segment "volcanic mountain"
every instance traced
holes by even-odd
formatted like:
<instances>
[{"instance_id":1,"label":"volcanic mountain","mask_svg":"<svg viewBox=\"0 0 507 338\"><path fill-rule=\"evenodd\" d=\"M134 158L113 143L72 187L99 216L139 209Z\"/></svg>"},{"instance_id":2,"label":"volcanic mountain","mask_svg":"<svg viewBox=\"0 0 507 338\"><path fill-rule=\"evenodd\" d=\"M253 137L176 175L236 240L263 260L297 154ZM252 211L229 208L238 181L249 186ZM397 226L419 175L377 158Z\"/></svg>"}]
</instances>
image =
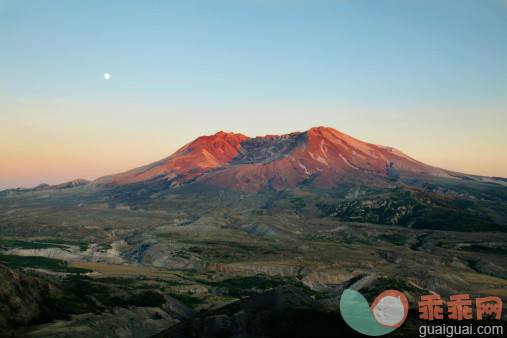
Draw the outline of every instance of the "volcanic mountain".
<instances>
[{"instance_id":1,"label":"volcanic mountain","mask_svg":"<svg viewBox=\"0 0 507 338\"><path fill-rule=\"evenodd\" d=\"M414 182L423 178L434 177L456 179L479 180L478 176L462 174L430 166L413 159L394 148L363 142L331 128L317 127L304 132L296 132L284 135L273 135L251 138L241 134L219 132L211 136L202 136L186 145L170 156L154 163L122 173L97 179L94 184L112 186L145 183L161 183L168 188L196 184L212 186L222 189L252 193L264 190L282 190L303 185L318 188L333 188L343 184L354 184L393 187L402 182Z\"/></svg>"}]
</instances>

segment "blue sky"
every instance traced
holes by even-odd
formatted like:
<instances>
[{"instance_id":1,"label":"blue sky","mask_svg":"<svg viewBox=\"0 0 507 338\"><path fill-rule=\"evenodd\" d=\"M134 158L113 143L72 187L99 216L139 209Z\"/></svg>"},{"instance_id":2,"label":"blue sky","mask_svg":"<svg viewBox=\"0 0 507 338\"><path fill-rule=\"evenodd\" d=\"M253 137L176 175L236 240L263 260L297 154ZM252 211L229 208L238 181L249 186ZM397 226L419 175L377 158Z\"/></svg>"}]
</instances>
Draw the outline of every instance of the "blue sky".
<instances>
[{"instance_id":1,"label":"blue sky","mask_svg":"<svg viewBox=\"0 0 507 338\"><path fill-rule=\"evenodd\" d=\"M78 176L92 178L156 160L167 155L197 136L222 130L240 132L252 136L304 130L317 125L331 126L361 140L394 146L422 161L450 169L481 174L507 176L507 160L500 159L507 151L507 61L507 1L287 1L103 1L17 1L0 1L0 132L7 147L0 150L0 159L8 169L0 172L0 188L15 185L28 185L41 180L51 182ZM48 162L42 174L25 170L20 177L18 167L38 163L38 157L51 158L54 164ZM75 160L76 154L86 159L86 167ZM105 71L113 77L104 81Z\"/></svg>"}]
</instances>

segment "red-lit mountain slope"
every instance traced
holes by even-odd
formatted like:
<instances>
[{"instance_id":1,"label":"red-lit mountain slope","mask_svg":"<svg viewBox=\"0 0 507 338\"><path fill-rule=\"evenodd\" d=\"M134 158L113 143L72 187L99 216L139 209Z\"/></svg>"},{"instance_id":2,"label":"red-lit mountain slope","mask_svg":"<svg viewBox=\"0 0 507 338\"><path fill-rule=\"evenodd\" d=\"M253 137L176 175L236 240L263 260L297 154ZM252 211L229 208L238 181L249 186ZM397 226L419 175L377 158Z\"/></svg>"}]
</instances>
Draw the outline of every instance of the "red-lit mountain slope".
<instances>
[{"instance_id":1,"label":"red-lit mountain slope","mask_svg":"<svg viewBox=\"0 0 507 338\"><path fill-rule=\"evenodd\" d=\"M393 148L362 142L332 128L317 127L304 132L297 132L285 135L250 138L240 134L220 132L214 135L201 137L179 149L176 153L160 161L116 175L99 178L94 184L107 185L121 185L144 182L160 182L164 181L174 188L187 184L203 184L236 191L255 192L266 189L281 190L294 187L302 184L319 188L332 188L344 183L354 183L393 187L398 180L424 177L473 178L473 176L453 172L430 166L415 160Z\"/></svg>"}]
</instances>

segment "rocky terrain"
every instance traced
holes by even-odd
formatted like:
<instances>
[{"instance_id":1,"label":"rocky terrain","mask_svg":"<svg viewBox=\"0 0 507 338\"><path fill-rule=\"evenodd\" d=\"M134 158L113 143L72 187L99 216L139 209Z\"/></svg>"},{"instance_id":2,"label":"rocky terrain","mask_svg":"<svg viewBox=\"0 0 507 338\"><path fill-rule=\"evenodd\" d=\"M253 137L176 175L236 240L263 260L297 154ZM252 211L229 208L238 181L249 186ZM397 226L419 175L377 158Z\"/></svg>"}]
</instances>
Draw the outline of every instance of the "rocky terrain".
<instances>
[{"instance_id":1,"label":"rocky terrain","mask_svg":"<svg viewBox=\"0 0 507 338\"><path fill-rule=\"evenodd\" d=\"M340 295L347 288L360 290L370 302L382 291L391 288L404 291L412 309L406 325L395 333L402 336L417 326L417 300L422 294L439 293L447 301L451 295L466 293L472 297L499 296L506 302L507 187L504 180L457 173L425 165L392 148L361 142L330 128L320 128L285 135L250 138L240 134L224 133L200 137L163 160L130 171L89 182L77 181L55 186L0 191L0 297L2 301L0 324L3 335L100 337L195 336L285 336L302 335L335 336L337 331L351 333L339 314Z\"/></svg>"},{"instance_id":2,"label":"rocky terrain","mask_svg":"<svg viewBox=\"0 0 507 338\"><path fill-rule=\"evenodd\" d=\"M54 286L44 281L32 277L20 272L8 268L4 266L0 265L0 326L4 327L13 323L18 324L28 324L41 315L41 311L40 304L47 295L59 292Z\"/></svg>"}]
</instances>

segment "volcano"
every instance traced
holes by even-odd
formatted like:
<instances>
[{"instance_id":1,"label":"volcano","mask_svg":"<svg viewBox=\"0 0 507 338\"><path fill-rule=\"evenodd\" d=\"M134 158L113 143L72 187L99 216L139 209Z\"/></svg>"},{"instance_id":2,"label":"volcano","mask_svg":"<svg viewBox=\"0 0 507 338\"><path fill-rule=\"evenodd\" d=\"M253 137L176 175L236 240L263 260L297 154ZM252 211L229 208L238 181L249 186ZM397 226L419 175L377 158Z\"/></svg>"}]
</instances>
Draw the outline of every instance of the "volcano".
<instances>
[{"instance_id":1,"label":"volcano","mask_svg":"<svg viewBox=\"0 0 507 338\"><path fill-rule=\"evenodd\" d=\"M397 225L418 229L437 229L463 231L506 231L507 216L504 211L507 199L507 180L503 178L477 176L450 171L425 164L410 157L395 148L364 142L328 127L316 127L305 131L251 138L241 134L220 132L210 136L202 136L180 148L172 155L153 163L118 174L102 177L92 182L78 180L55 186L42 185L31 189L11 189L0 192L0 197L26 199L51 197L53 203L68 205L72 201L79 206L99 201L106 202L109 209L116 210L118 205L127 209L183 213L177 216L192 219L207 215L247 214L249 219L255 215L268 215L276 218L294 212L302 219L324 218L346 222ZM260 223L246 225L228 224L252 233L272 234L276 233Z\"/></svg>"},{"instance_id":2,"label":"volcano","mask_svg":"<svg viewBox=\"0 0 507 338\"><path fill-rule=\"evenodd\" d=\"M265 190L282 190L297 187L301 185L318 188L334 188L342 184L374 185L380 187L394 187L398 184L414 182L425 178L434 177L453 179L477 180L478 176L468 175L450 171L427 165L412 158L394 148L363 142L329 127L316 127L304 132L298 132L282 135L273 135L251 138L241 134L219 132L211 136L202 136L182 147L172 155L159 161L122 173L97 179L94 183L98 185L123 185L145 183L164 183L168 188L196 184L213 186L221 189L253 193Z\"/></svg>"}]
</instances>

